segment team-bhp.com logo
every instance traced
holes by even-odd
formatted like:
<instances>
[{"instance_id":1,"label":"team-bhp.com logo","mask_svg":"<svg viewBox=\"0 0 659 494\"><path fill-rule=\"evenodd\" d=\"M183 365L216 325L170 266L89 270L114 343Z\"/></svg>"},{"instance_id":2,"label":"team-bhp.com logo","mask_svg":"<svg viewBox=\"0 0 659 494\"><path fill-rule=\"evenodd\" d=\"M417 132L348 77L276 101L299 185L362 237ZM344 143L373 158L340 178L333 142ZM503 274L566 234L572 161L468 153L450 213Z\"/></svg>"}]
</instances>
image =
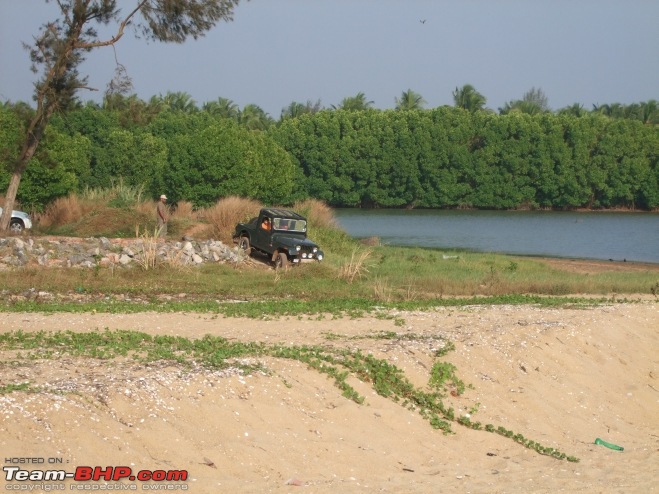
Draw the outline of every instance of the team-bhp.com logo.
<instances>
[{"instance_id":1,"label":"team-bhp.com logo","mask_svg":"<svg viewBox=\"0 0 659 494\"><path fill-rule=\"evenodd\" d=\"M127 466L103 467L78 466L73 473L65 470L26 470L16 466L6 466L2 468L5 473L5 481L17 483L7 485L6 490L25 490L25 486L20 482L63 482L67 480L72 480L78 482L120 482L124 481L155 482L156 484L146 484L142 485L142 490L158 490L166 485L160 483L170 482L167 486L167 490L187 490L187 484L171 484L171 482L185 482L188 478L188 470L141 470L134 472L132 468ZM131 490L137 489L135 485L121 483L116 485L113 490L117 490L117 486L122 485ZM91 489L87 483L85 490L108 490L108 484L102 489L92 487L101 487L92 485ZM76 484L72 484L69 489L77 490Z\"/></svg>"}]
</instances>

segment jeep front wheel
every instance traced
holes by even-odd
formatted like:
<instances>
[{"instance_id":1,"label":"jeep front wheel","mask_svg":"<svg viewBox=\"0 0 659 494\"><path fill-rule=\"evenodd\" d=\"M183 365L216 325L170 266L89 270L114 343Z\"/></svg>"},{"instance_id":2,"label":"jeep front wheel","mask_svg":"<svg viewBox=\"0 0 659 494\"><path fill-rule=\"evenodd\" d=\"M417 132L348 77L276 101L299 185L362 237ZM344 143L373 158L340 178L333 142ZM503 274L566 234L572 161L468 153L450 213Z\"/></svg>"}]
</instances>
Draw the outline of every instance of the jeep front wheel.
<instances>
[{"instance_id":1,"label":"jeep front wheel","mask_svg":"<svg viewBox=\"0 0 659 494\"><path fill-rule=\"evenodd\" d=\"M275 260L275 268L278 269L286 269L288 268L290 263L287 256L285 252L279 252Z\"/></svg>"},{"instance_id":2,"label":"jeep front wheel","mask_svg":"<svg viewBox=\"0 0 659 494\"><path fill-rule=\"evenodd\" d=\"M239 248L243 250L247 256L251 254L251 248L249 238L246 236L241 236L239 242Z\"/></svg>"}]
</instances>

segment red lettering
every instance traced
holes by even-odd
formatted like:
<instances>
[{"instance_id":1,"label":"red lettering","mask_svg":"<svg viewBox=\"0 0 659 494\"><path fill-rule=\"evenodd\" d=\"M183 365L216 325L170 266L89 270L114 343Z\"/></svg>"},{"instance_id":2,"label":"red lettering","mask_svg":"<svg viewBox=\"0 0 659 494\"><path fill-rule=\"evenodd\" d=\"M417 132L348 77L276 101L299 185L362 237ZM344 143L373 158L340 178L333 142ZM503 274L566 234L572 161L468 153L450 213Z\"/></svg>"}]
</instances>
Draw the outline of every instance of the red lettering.
<instances>
[{"instance_id":1,"label":"red lettering","mask_svg":"<svg viewBox=\"0 0 659 494\"><path fill-rule=\"evenodd\" d=\"M101 467L80 466L76 468L73 478L76 481L97 481L102 480L111 481L118 481L125 479L143 481L186 481L188 477L188 470L142 470L138 471L136 475L132 475L132 469L127 466L121 466L113 467L109 466L105 468ZM4 469L7 473L7 480L11 480L12 476L18 480L21 472L17 467L5 467ZM25 471L26 474L30 472Z\"/></svg>"},{"instance_id":2,"label":"red lettering","mask_svg":"<svg viewBox=\"0 0 659 494\"><path fill-rule=\"evenodd\" d=\"M167 477L167 473L163 470L157 470L152 472L152 480L157 481L161 481L166 479Z\"/></svg>"},{"instance_id":3,"label":"red lettering","mask_svg":"<svg viewBox=\"0 0 659 494\"><path fill-rule=\"evenodd\" d=\"M80 466L82 467L77 467L75 472L74 479L76 481L87 481L91 479L93 470L91 467L85 466Z\"/></svg>"},{"instance_id":4,"label":"red lettering","mask_svg":"<svg viewBox=\"0 0 659 494\"><path fill-rule=\"evenodd\" d=\"M188 474L187 470L170 470L169 472L168 470L167 480L172 481L185 481L187 480Z\"/></svg>"},{"instance_id":5,"label":"red lettering","mask_svg":"<svg viewBox=\"0 0 659 494\"><path fill-rule=\"evenodd\" d=\"M137 475L137 479L140 481L147 481L151 479L151 472L147 470L141 470L143 471L139 471Z\"/></svg>"},{"instance_id":6,"label":"red lettering","mask_svg":"<svg viewBox=\"0 0 659 494\"><path fill-rule=\"evenodd\" d=\"M108 480L108 481L113 479L113 467L109 466L105 469L105 470L100 467L96 467L94 468L94 472L92 480L97 481L102 477L106 480Z\"/></svg>"},{"instance_id":7,"label":"red lettering","mask_svg":"<svg viewBox=\"0 0 659 494\"><path fill-rule=\"evenodd\" d=\"M122 479L123 478L129 478L131 474L132 471L130 467L124 466L117 466L119 467L115 467L114 471L113 480L117 481Z\"/></svg>"}]
</instances>

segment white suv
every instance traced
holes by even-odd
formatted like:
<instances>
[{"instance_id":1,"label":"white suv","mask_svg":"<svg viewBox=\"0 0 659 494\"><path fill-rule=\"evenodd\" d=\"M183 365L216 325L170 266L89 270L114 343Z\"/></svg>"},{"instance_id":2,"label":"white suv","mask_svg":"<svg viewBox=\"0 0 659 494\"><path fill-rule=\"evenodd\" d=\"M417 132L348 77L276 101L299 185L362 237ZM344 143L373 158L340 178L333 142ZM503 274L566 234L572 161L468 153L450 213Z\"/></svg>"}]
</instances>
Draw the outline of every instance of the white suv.
<instances>
[{"instance_id":1,"label":"white suv","mask_svg":"<svg viewBox=\"0 0 659 494\"><path fill-rule=\"evenodd\" d=\"M29 215L25 212L13 210L10 222L10 231L16 233L21 233L25 229L32 229L32 222ZM0 216L3 210L0 206Z\"/></svg>"}]
</instances>

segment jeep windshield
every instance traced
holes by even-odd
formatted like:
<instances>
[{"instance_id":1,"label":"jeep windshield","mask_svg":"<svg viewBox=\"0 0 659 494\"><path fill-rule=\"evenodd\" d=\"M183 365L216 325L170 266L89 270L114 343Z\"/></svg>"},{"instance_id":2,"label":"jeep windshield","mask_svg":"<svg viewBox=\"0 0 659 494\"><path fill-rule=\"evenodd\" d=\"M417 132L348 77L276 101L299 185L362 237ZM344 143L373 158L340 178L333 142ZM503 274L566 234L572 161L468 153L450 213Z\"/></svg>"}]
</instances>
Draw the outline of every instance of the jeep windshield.
<instances>
[{"instance_id":1,"label":"jeep windshield","mask_svg":"<svg viewBox=\"0 0 659 494\"><path fill-rule=\"evenodd\" d=\"M276 216L273 220L273 225L275 230L284 231L304 233L306 232L306 220L299 219L283 218L276 218Z\"/></svg>"}]
</instances>

